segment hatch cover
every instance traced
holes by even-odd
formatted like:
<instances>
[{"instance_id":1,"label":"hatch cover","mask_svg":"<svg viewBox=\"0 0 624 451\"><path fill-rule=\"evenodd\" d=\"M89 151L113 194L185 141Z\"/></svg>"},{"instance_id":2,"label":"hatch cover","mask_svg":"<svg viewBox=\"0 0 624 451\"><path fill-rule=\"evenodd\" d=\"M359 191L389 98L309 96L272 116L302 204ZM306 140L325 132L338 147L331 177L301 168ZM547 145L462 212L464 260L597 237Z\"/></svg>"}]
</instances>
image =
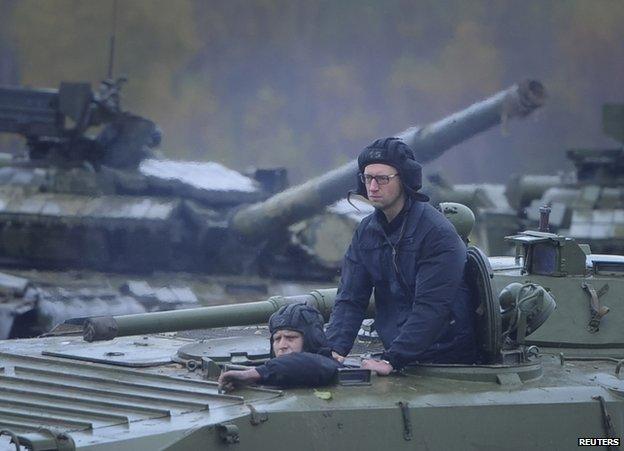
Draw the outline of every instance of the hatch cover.
<instances>
[{"instance_id":1,"label":"hatch cover","mask_svg":"<svg viewBox=\"0 0 624 451\"><path fill-rule=\"evenodd\" d=\"M148 336L140 337L135 336L131 337L122 337L109 341L86 343L82 339L74 338L51 347L41 353L44 355L71 359L129 367L146 367L167 364L172 362L172 357L178 349L190 341L156 336Z\"/></svg>"},{"instance_id":2,"label":"hatch cover","mask_svg":"<svg viewBox=\"0 0 624 451\"><path fill-rule=\"evenodd\" d=\"M196 343L191 343L180 348L177 353L176 360L186 361L191 360L199 361L203 358L208 358L218 363L248 364L261 363L270 357L270 349L269 340L261 336L237 336L204 340Z\"/></svg>"}]
</instances>

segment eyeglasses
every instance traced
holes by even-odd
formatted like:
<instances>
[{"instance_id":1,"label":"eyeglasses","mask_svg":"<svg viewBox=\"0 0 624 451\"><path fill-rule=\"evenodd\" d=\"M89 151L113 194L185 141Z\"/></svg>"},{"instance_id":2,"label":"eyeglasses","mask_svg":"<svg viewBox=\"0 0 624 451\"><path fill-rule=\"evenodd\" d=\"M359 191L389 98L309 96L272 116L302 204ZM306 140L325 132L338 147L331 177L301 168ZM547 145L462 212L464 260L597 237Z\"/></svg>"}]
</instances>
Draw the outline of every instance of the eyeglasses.
<instances>
[{"instance_id":1,"label":"eyeglasses","mask_svg":"<svg viewBox=\"0 0 624 451\"><path fill-rule=\"evenodd\" d=\"M369 185L371 184L372 180L375 180L378 185L387 185L390 181L390 180L398 175L398 173L393 174L389 175L378 175L374 176L374 175L360 173L359 175L360 179L364 184Z\"/></svg>"}]
</instances>

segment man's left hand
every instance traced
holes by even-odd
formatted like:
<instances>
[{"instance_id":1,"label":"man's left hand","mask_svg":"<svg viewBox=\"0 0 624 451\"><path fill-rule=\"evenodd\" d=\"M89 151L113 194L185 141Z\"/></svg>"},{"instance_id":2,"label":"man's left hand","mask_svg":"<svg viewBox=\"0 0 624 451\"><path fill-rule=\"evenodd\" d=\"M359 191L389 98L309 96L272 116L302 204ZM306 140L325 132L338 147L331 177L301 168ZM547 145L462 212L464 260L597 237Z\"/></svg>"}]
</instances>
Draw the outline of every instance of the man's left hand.
<instances>
[{"instance_id":1,"label":"man's left hand","mask_svg":"<svg viewBox=\"0 0 624 451\"><path fill-rule=\"evenodd\" d=\"M387 376L393 371L393 367L388 363L378 360L368 359L361 362L361 367L365 369L369 369L375 372L380 376Z\"/></svg>"}]
</instances>

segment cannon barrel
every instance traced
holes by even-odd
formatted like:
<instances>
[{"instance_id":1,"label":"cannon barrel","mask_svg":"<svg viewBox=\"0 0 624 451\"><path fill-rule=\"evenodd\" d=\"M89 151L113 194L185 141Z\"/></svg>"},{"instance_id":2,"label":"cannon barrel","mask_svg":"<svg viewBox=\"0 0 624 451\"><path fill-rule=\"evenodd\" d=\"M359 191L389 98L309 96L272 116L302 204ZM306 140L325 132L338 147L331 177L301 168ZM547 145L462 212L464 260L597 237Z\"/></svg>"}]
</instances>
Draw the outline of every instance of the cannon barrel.
<instances>
[{"instance_id":1,"label":"cannon barrel","mask_svg":"<svg viewBox=\"0 0 624 451\"><path fill-rule=\"evenodd\" d=\"M489 128L514 117L524 117L542 105L546 96L544 87L538 80L526 80L438 121L423 127L412 127L397 135L413 149L419 162L424 163L434 160L451 147ZM348 191L354 187L357 173L357 161L354 160L323 175L278 194L262 202L243 208L232 216L231 225L234 231L249 241L260 240L272 231L278 230L318 213L327 206L344 197Z\"/></svg>"},{"instance_id":2,"label":"cannon barrel","mask_svg":"<svg viewBox=\"0 0 624 451\"><path fill-rule=\"evenodd\" d=\"M533 200L541 198L546 191L550 188L556 187L562 183L561 176L557 175L527 175L514 174L510 178L505 188L505 194L511 207L516 210L520 210L528 206Z\"/></svg>"},{"instance_id":3,"label":"cannon barrel","mask_svg":"<svg viewBox=\"0 0 624 451\"><path fill-rule=\"evenodd\" d=\"M270 316L282 306L295 303L305 303L317 308L327 321L334 303L336 292L336 288L330 289L314 290L308 294L295 296L274 296L264 301L178 310L115 316L104 316L89 318L83 324L83 336L86 341L108 340L121 336L136 335L198 329L232 326L253 325L267 322ZM374 317L374 300L369 305L368 315Z\"/></svg>"}]
</instances>

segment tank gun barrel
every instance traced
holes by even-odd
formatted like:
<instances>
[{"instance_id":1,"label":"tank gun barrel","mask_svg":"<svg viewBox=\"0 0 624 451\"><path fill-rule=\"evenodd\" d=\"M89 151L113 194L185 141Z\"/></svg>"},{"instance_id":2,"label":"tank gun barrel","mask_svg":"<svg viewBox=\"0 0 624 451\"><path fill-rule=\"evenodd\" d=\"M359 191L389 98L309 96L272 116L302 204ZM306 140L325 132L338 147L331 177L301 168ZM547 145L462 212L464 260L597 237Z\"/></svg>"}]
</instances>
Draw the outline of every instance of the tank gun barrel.
<instances>
[{"instance_id":1,"label":"tank gun barrel","mask_svg":"<svg viewBox=\"0 0 624 451\"><path fill-rule=\"evenodd\" d=\"M401 139L413 149L417 160L424 163L434 160L443 154L446 150L463 141L502 122L515 117L522 118L526 116L543 105L546 95L544 86L538 80L525 80L486 99L476 103L463 110L452 114L438 121L420 128L412 127L396 136Z\"/></svg>"},{"instance_id":2,"label":"tank gun barrel","mask_svg":"<svg viewBox=\"0 0 624 451\"><path fill-rule=\"evenodd\" d=\"M412 127L397 135L413 149L419 162L424 163L434 160L451 147L485 130L514 117L524 117L543 105L546 94L542 84L535 80L526 80L438 121L423 127ZM348 190L353 188L357 172L357 162L354 160L321 176L314 178L303 184L289 189L264 201L239 210L231 219L232 228L247 240L260 240L273 230L278 230L322 211L323 208L344 197Z\"/></svg>"},{"instance_id":3,"label":"tank gun barrel","mask_svg":"<svg viewBox=\"0 0 624 451\"><path fill-rule=\"evenodd\" d=\"M505 195L509 202L510 206L516 210L522 209L528 206L533 200L541 198L547 190L561 184L561 176L557 175L525 175L513 174L510 178L505 188Z\"/></svg>"},{"instance_id":4,"label":"tank gun barrel","mask_svg":"<svg viewBox=\"0 0 624 451\"><path fill-rule=\"evenodd\" d=\"M336 289L314 290L307 295L291 296L275 296L263 301L178 310L115 316L103 316L90 318L85 321L83 328L83 335L86 341L108 340L121 336L137 335L231 326L239 326L266 323L271 315L284 305L296 303L306 303L316 308L323 314L324 318L328 320L336 295ZM368 314L374 317L374 303L370 302Z\"/></svg>"}]
</instances>

